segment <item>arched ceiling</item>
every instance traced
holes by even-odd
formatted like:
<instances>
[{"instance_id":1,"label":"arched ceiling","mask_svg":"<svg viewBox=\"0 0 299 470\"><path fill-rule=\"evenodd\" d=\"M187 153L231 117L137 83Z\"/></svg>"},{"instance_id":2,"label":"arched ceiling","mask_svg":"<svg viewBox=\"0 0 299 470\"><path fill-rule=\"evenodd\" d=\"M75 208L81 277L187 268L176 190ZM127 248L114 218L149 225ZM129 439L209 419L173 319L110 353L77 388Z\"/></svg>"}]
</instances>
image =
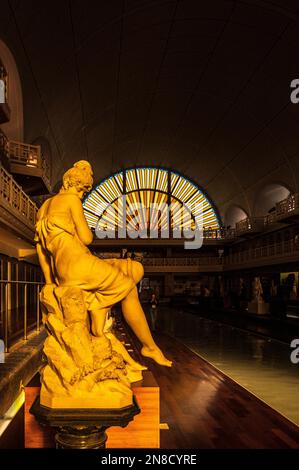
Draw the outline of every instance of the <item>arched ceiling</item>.
<instances>
[{"instance_id":1,"label":"arched ceiling","mask_svg":"<svg viewBox=\"0 0 299 470\"><path fill-rule=\"evenodd\" d=\"M247 213L252 213L256 187L276 182L296 191L299 171L299 107L290 102L290 81L299 77L299 4L294 0L235 0L123 0L101 1L80 0L64 1L29 1L9 0L1 3L1 18L0 35L13 51L20 69L24 95L26 137L29 142L42 135L50 141L55 167L53 172L54 184L68 166L78 159L88 159L94 166L96 182L124 167L136 165L155 165L171 167L190 177L205 189L222 214L232 204L242 207Z\"/></svg>"}]
</instances>

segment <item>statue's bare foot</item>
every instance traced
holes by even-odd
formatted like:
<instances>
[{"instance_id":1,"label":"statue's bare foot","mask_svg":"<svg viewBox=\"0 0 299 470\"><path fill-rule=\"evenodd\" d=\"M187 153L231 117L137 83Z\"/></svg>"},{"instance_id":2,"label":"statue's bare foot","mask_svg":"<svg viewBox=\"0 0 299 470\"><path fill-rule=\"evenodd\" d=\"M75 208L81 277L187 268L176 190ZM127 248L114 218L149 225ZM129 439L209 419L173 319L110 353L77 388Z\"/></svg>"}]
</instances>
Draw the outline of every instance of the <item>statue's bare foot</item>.
<instances>
[{"instance_id":1,"label":"statue's bare foot","mask_svg":"<svg viewBox=\"0 0 299 470\"><path fill-rule=\"evenodd\" d=\"M128 365L134 370L139 371L143 371L148 369L147 367L133 360L129 360L131 361L128 361Z\"/></svg>"},{"instance_id":2,"label":"statue's bare foot","mask_svg":"<svg viewBox=\"0 0 299 470\"><path fill-rule=\"evenodd\" d=\"M150 348L145 346L141 349L141 354L146 357L148 357L152 359L160 365L166 366L167 367L171 367L172 365L172 361L169 361L158 347L154 348Z\"/></svg>"}]
</instances>

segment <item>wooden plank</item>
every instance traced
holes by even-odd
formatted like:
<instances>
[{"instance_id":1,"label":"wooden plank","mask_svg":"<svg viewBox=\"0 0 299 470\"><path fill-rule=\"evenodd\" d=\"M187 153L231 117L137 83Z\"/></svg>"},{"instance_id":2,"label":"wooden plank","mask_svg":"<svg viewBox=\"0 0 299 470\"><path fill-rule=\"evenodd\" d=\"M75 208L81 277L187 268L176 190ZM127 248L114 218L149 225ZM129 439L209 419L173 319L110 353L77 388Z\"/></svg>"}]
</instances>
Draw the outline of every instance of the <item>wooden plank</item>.
<instances>
[{"instance_id":1,"label":"wooden plank","mask_svg":"<svg viewBox=\"0 0 299 470\"><path fill-rule=\"evenodd\" d=\"M115 427L109 428L107 431L108 439L107 444L107 448L160 448L160 412L159 407L160 399L159 387L135 387L133 389L139 405L141 409L141 413L135 417L133 421L125 428Z\"/></svg>"},{"instance_id":2,"label":"wooden plank","mask_svg":"<svg viewBox=\"0 0 299 470\"><path fill-rule=\"evenodd\" d=\"M49 427L45 427L40 425L36 420L34 416L29 413L29 410L40 390L40 387L25 387L25 448L54 448L55 446L54 435L55 437L55 431Z\"/></svg>"},{"instance_id":3,"label":"wooden plank","mask_svg":"<svg viewBox=\"0 0 299 470\"><path fill-rule=\"evenodd\" d=\"M213 449L224 448L243 448L247 449L258 448L278 449L285 448L299 448L299 427L280 414L229 378L206 361L191 351L182 343L166 335L158 334L157 341L161 348L174 363L171 369L160 367L152 362L145 360L152 372L160 388L161 400L161 411L160 420L169 424L169 431L161 431L161 448L209 448Z\"/></svg>"},{"instance_id":4,"label":"wooden plank","mask_svg":"<svg viewBox=\"0 0 299 470\"><path fill-rule=\"evenodd\" d=\"M113 427L107 430L108 439L107 444L107 448L159 448L160 442L160 431L159 427L160 423L160 395L158 386L139 386L133 388L136 397L141 411L126 428L117 427ZM49 427L41 426L29 412L29 410L39 392L40 387L25 387L25 448L51 448L55 447L54 439L55 431Z\"/></svg>"},{"instance_id":5,"label":"wooden plank","mask_svg":"<svg viewBox=\"0 0 299 470\"><path fill-rule=\"evenodd\" d=\"M169 430L161 430L161 448L195 448L199 449L206 448L216 449L221 448L266 448L270 449L289 448L299 448L299 428L249 392L191 351L180 342L165 335L156 335L157 343L174 363L171 369L158 366L149 360L143 359L151 370L152 374L145 373L143 387L136 383L135 392L143 413L135 417L135 421L124 429L114 428L109 431L108 447L157 447L158 439L153 423L158 423L157 402L160 393L160 421L168 424ZM46 437L35 440L36 425L31 424L34 418L30 416L26 426L26 445L36 446L47 445ZM27 402L27 413L31 405ZM126 431L131 433L126 436Z\"/></svg>"}]
</instances>

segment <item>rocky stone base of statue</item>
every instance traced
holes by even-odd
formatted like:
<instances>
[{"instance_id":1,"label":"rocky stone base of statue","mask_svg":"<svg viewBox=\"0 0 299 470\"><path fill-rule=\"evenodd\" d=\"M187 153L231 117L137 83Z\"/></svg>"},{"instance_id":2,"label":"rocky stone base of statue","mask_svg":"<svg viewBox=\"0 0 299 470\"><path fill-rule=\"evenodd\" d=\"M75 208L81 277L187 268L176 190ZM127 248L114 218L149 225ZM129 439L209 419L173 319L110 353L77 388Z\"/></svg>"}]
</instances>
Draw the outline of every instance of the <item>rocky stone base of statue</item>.
<instances>
[{"instance_id":1,"label":"rocky stone base of statue","mask_svg":"<svg viewBox=\"0 0 299 470\"><path fill-rule=\"evenodd\" d=\"M111 331L99 337L92 336L89 318L85 302L84 291L76 287L58 287L54 285L46 285L41 292L41 302L44 322L49 333L44 345L45 363L41 372L41 382L40 405L50 408L71 409L111 409L127 407L133 405L133 396L130 382L142 379L141 371L133 370L125 361L121 353L123 347Z\"/></svg>"}]
</instances>

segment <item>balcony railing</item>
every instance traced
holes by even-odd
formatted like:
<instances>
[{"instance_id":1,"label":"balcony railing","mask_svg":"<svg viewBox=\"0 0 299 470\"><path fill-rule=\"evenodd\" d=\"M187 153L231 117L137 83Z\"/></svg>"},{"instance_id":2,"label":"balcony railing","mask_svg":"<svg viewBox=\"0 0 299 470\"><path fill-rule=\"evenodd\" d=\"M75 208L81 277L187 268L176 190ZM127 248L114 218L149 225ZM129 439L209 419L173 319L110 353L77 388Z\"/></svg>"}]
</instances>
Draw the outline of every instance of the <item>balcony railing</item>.
<instances>
[{"instance_id":1,"label":"balcony railing","mask_svg":"<svg viewBox=\"0 0 299 470\"><path fill-rule=\"evenodd\" d=\"M222 228L218 229L203 229L203 237L205 241L212 240L223 242L232 240L236 237L235 229L227 229ZM127 234L126 240L131 239L137 244L146 240L158 240L165 243L169 240L181 240L176 236L174 236L172 231L170 230L167 236L158 231L156 238L151 238L149 231L147 234L147 238L134 238ZM95 233L94 244L97 245L102 244L106 244L107 240L112 239L119 242L123 243L124 239L123 230L120 235L116 229L115 232L111 232L110 235L103 239L97 238ZM38 200L43 201L42 197L37 199ZM183 239L183 232L182 237Z\"/></svg>"},{"instance_id":2,"label":"balcony railing","mask_svg":"<svg viewBox=\"0 0 299 470\"><path fill-rule=\"evenodd\" d=\"M203 238L206 240L212 239L219 240L230 240L236 237L235 229L227 229L221 228L219 229L204 229L203 234Z\"/></svg>"},{"instance_id":3,"label":"balcony railing","mask_svg":"<svg viewBox=\"0 0 299 470\"><path fill-rule=\"evenodd\" d=\"M40 291L44 283L40 282L4 280L0 280L1 295L0 328L1 337L4 340L5 352L9 352L9 348L12 344L15 341L21 337L27 341L28 333L35 327L39 332L41 324L41 319L40 298L39 300ZM20 305L13 309L12 306L12 290L20 301ZM2 309L2 304L4 308Z\"/></svg>"},{"instance_id":4,"label":"balcony railing","mask_svg":"<svg viewBox=\"0 0 299 470\"><path fill-rule=\"evenodd\" d=\"M291 240L286 241L278 243L250 249L234 253L231 253L225 256L225 265L233 265L246 264L247 262L251 262L255 260L263 260L268 261L278 259L284 256L289 256L294 255L299 256L299 241Z\"/></svg>"},{"instance_id":5,"label":"balcony railing","mask_svg":"<svg viewBox=\"0 0 299 470\"><path fill-rule=\"evenodd\" d=\"M296 215L299 215L299 193L294 193L287 198L276 204L275 209L271 215L267 216L267 223L283 221L284 220L289 219Z\"/></svg>"},{"instance_id":6,"label":"balcony railing","mask_svg":"<svg viewBox=\"0 0 299 470\"><path fill-rule=\"evenodd\" d=\"M203 266L211 266L215 265L218 266L223 264L223 257L195 257L191 258L187 257L177 258L170 257L168 258L143 258L142 263L144 266L159 267L180 267Z\"/></svg>"},{"instance_id":7,"label":"balcony railing","mask_svg":"<svg viewBox=\"0 0 299 470\"><path fill-rule=\"evenodd\" d=\"M236 223L236 227L235 231L237 236L244 235L252 233L256 233L262 231L264 227L264 217L248 217Z\"/></svg>"},{"instance_id":8,"label":"balcony railing","mask_svg":"<svg viewBox=\"0 0 299 470\"><path fill-rule=\"evenodd\" d=\"M282 201L276 204L275 211L277 217L293 211L297 208L299 208L299 194L297 193L289 196L289 197Z\"/></svg>"},{"instance_id":9,"label":"balcony railing","mask_svg":"<svg viewBox=\"0 0 299 470\"><path fill-rule=\"evenodd\" d=\"M14 180L12 176L0 165L0 205L2 201L3 203L10 208L19 215L23 216L30 225L33 230L36 222L36 217L38 209L34 203Z\"/></svg>"},{"instance_id":10,"label":"balcony railing","mask_svg":"<svg viewBox=\"0 0 299 470\"><path fill-rule=\"evenodd\" d=\"M15 173L27 175L37 176L42 178L48 190L50 190L50 165L48 161L44 157L41 151L41 146L37 145L32 145L20 142L14 141L9 141L9 153L11 168L12 173Z\"/></svg>"}]
</instances>

